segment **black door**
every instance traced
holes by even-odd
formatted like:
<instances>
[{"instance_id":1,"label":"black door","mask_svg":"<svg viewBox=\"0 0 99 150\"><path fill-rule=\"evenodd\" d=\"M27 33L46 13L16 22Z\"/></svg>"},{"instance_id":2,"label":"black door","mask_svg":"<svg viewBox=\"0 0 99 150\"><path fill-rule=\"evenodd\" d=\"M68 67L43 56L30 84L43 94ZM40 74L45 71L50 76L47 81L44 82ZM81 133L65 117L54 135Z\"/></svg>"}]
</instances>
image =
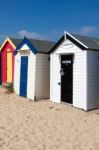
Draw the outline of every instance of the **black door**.
<instances>
[{"instance_id":1,"label":"black door","mask_svg":"<svg viewBox=\"0 0 99 150\"><path fill-rule=\"evenodd\" d=\"M73 55L62 55L61 58L61 73L60 71L61 75L61 101L66 102L72 104L73 90Z\"/></svg>"}]
</instances>

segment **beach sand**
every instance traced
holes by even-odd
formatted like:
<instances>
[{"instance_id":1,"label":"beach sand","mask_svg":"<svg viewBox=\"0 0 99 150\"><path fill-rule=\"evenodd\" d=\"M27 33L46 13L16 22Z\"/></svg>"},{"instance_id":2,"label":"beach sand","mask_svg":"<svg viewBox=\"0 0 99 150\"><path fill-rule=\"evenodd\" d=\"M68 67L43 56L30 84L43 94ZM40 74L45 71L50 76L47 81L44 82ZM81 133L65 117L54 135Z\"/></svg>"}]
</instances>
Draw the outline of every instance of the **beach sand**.
<instances>
[{"instance_id":1,"label":"beach sand","mask_svg":"<svg viewBox=\"0 0 99 150\"><path fill-rule=\"evenodd\" d=\"M43 100L35 102L20 97L15 95L16 94L9 94L5 93L5 90L0 89L0 150L99 150L99 109L87 112L84 111L80 109L74 108L70 106L62 104L59 104L53 103L48 100Z\"/></svg>"}]
</instances>

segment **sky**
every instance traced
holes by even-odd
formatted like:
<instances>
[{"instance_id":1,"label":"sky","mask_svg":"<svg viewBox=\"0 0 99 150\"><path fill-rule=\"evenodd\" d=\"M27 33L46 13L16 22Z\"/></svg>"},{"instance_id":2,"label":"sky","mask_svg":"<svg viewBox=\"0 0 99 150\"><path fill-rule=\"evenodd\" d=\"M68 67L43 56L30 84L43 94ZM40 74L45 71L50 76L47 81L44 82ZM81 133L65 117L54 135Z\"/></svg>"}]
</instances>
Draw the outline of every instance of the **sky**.
<instances>
[{"instance_id":1,"label":"sky","mask_svg":"<svg viewBox=\"0 0 99 150\"><path fill-rule=\"evenodd\" d=\"M69 32L70 32L82 35L90 36L99 37L99 0L0 0L0 45L6 37L7 36L18 38L24 38L22 37L26 36L29 38L41 39L55 41L59 40L59 39L63 34L65 30Z\"/></svg>"}]
</instances>

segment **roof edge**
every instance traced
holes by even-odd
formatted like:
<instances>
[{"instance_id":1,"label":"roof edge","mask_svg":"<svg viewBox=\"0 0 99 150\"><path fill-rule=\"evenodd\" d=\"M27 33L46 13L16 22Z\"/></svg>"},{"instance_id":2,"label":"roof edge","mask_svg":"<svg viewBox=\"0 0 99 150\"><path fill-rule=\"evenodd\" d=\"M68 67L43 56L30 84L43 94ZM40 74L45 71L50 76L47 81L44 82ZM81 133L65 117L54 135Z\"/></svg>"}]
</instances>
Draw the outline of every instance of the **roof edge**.
<instances>
[{"instance_id":1,"label":"roof edge","mask_svg":"<svg viewBox=\"0 0 99 150\"><path fill-rule=\"evenodd\" d=\"M6 38L0 48L0 50L1 52L3 48L6 43L9 42L12 46L13 48L17 48L16 47L10 38L11 37L6 37Z\"/></svg>"},{"instance_id":2,"label":"roof edge","mask_svg":"<svg viewBox=\"0 0 99 150\"><path fill-rule=\"evenodd\" d=\"M76 45L82 49L82 50L87 49L89 48L81 42L76 38L73 36L68 32L64 32L64 34L58 41L51 49L49 52L50 53L52 53L61 43L67 39L68 39L74 43Z\"/></svg>"},{"instance_id":3,"label":"roof edge","mask_svg":"<svg viewBox=\"0 0 99 150\"><path fill-rule=\"evenodd\" d=\"M71 34L68 32L65 33L68 34L70 36L80 44L86 48L88 48L88 47L76 38Z\"/></svg>"},{"instance_id":4,"label":"roof edge","mask_svg":"<svg viewBox=\"0 0 99 150\"><path fill-rule=\"evenodd\" d=\"M35 54L37 53L37 49L31 44L30 40L26 37L24 37L24 38L19 44L16 48L15 52L13 53L16 55L21 47L25 44L27 44L31 51Z\"/></svg>"},{"instance_id":5,"label":"roof edge","mask_svg":"<svg viewBox=\"0 0 99 150\"><path fill-rule=\"evenodd\" d=\"M64 41L65 41L65 36L63 35L58 41L51 49L48 53L50 54L51 53Z\"/></svg>"}]
</instances>

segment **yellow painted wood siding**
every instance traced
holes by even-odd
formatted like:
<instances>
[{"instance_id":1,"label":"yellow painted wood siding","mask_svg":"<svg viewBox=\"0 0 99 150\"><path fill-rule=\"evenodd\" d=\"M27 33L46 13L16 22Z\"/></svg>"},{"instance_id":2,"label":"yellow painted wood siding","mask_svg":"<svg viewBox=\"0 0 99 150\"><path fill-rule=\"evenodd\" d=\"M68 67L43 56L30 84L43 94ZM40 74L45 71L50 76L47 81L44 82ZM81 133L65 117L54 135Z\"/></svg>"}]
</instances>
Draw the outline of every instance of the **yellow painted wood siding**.
<instances>
[{"instance_id":1,"label":"yellow painted wood siding","mask_svg":"<svg viewBox=\"0 0 99 150\"><path fill-rule=\"evenodd\" d=\"M12 54L13 53L9 52L7 54L7 83L12 83Z\"/></svg>"}]
</instances>

